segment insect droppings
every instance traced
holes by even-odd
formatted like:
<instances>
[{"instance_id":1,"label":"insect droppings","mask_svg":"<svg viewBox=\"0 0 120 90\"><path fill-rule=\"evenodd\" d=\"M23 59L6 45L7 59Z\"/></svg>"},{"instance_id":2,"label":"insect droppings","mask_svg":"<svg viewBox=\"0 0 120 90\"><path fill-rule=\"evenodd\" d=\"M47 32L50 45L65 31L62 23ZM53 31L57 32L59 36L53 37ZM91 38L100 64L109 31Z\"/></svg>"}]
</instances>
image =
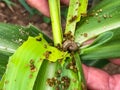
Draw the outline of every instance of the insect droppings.
<instances>
[{"instance_id":1,"label":"insect droppings","mask_svg":"<svg viewBox=\"0 0 120 90\"><path fill-rule=\"evenodd\" d=\"M48 45L44 44L44 48L47 48L47 46Z\"/></svg>"},{"instance_id":2,"label":"insect droppings","mask_svg":"<svg viewBox=\"0 0 120 90\"><path fill-rule=\"evenodd\" d=\"M29 78L32 78L33 76L33 74L31 74L30 73Z\"/></svg>"},{"instance_id":3,"label":"insect droppings","mask_svg":"<svg viewBox=\"0 0 120 90\"><path fill-rule=\"evenodd\" d=\"M74 58L67 66L66 64L66 69L69 69L73 71L73 72L77 72L78 71L76 65Z\"/></svg>"},{"instance_id":4,"label":"insect droppings","mask_svg":"<svg viewBox=\"0 0 120 90\"><path fill-rule=\"evenodd\" d=\"M74 22L77 18L76 14L74 17L73 15L69 21L70 23Z\"/></svg>"},{"instance_id":5,"label":"insect droppings","mask_svg":"<svg viewBox=\"0 0 120 90\"><path fill-rule=\"evenodd\" d=\"M48 78L47 80L47 84L51 87L55 86L55 83L57 79L56 80L53 76L53 78Z\"/></svg>"},{"instance_id":6,"label":"insect droppings","mask_svg":"<svg viewBox=\"0 0 120 90\"><path fill-rule=\"evenodd\" d=\"M68 32L63 35L65 40L69 39L70 40L74 40L74 38L71 31Z\"/></svg>"},{"instance_id":7,"label":"insect droppings","mask_svg":"<svg viewBox=\"0 0 120 90\"><path fill-rule=\"evenodd\" d=\"M31 72L35 72L36 70L36 68L34 64L34 60L32 58L29 63L30 63L30 70Z\"/></svg>"},{"instance_id":8,"label":"insect droppings","mask_svg":"<svg viewBox=\"0 0 120 90\"><path fill-rule=\"evenodd\" d=\"M59 77L61 76L61 72L63 72L61 70L57 70L56 72L56 76Z\"/></svg>"},{"instance_id":9,"label":"insect droppings","mask_svg":"<svg viewBox=\"0 0 120 90\"><path fill-rule=\"evenodd\" d=\"M8 84L10 82L7 80L5 80L5 84Z\"/></svg>"},{"instance_id":10,"label":"insect droppings","mask_svg":"<svg viewBox=\"0 0 120 90\"><path fill-rule=\"evenodd\" d=\"M87 17L87 13L81 13L82 18L83 17Z\"/></svg>"},{"instance_id":11,"label":"insect droppings","mask_svg":"<svg viewBox=\"0 0 120 90\"><path fill-rule=\"evenodd\" d=\"M62 90L67 90L70 84L70 78L66 76L62 76L61 78L53 77L54 78L49 78L46 80L47 84L51 87L55 87L56 89L54 90L60 90L60 87L62 87Z\"/></svg>"},{"instance_id":12,"label":"insect droppings","mask_svg":"<svg viewBox=\"0 0 120 90\"><path fill-rule=\"evenodd\" d=\"M82 82L81 84L82 90L87 90L87 89L84 83Z\"/></svg>"},{"instance_id":13,"label":"insect droppings","mask_svg":"<svg viewBox=\"0 0 120 90\"><path fill-rule=\"evenodd\" d=\"M95 16L98 16L98 13L95 13Z\"/></svg>"},{"instance_id":14,"label":"insect droppings","mask_svg":"<svg viewBox=\"0 0 120 90\"><path fill-rule=\"evenodd\" d=\"M86 33L83 34L85 38L86 37L89 35Z\"/></svg>"},{"instance_id":15,"label":"insect droppings","mask_svg":"<svg viewBox=\"0 0 120 90\"><path fill-rule=\"evenodd\" d=\"M62 89L66 89L65 90L69 87L70 83L70 78L66 76L64 76L61 78L61 82L64 83L62 85Z\"/></svg>"},{"instance_id":16,"label":"insect droppings","mask_svg":"<svg viewBox=\"0 0 120 90\"><path fill-rule=\"evenodd\" d=\"M103 17L105 19L108 17L104 14Z\"/></svg>"},{"instance_id":17,"label":"insect droppings","mask_svg":"<svg viewBox=\"0 0 120 90\"><path fill-rule=\"evenodd\" d=\"M48 59L50 54L53 52L50 51L46 51L44 54L45 58Z\"/></svg>"},{"instance_id":18,"label":"insect droppings","mask_svg":"<svg viewBox=\"0 0 120 90\"><path fill-rule=\"evenodd\" d=\"M89 22L87 19L86 21L87 25Z\"/></svg>"}]
</instances>

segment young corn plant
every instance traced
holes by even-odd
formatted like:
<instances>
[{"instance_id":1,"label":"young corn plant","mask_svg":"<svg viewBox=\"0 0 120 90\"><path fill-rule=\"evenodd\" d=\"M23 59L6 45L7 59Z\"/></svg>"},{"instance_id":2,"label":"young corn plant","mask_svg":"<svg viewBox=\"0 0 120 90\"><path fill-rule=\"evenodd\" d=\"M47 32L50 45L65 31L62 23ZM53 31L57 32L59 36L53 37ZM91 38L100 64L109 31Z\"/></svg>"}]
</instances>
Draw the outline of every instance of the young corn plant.
<instances>
[{"instance_id":1,"label":"young corn plant","mask_svg":"<svg viewBox=\"0 0 120 90\"><path fill-rule=\"evenodd\" d=\"M0 75L1 79L0 84L0 90L87 90L83 72L82 70L81 61L86 62L92 65L90 61L96 65L103 65L106 60L110 58L120 58L120 17L119 19L120 13L120 1L110 0L103 0L98 4L94 7L87 11L88 0L70 0L70 4L69 6L66 24L65 32L63 34L60 19L60 0L48 0L50 11L51 20L52 26L53 37L53 41L50 39L38 29L32 25L30 25L27 27L20 26L8 24L0 23ZM90 44L85 45L85 42L94 38L94 41ZM100 61L104 63L95 63Z\"/></svg>"}]
</instances>

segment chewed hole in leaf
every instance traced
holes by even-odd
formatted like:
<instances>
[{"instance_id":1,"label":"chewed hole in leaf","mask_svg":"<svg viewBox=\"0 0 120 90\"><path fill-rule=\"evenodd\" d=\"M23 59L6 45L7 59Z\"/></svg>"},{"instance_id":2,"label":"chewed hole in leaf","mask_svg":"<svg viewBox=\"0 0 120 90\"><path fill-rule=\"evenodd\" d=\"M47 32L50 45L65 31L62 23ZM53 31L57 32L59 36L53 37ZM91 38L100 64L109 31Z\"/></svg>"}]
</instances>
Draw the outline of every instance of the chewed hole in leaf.
<instances>
[{"instance_id":1,"label":"chewed hole in leaf","mask_svg":"<svg viewBox=\"0 0 120 90\"><path fill-rule=\"evenodd\" d=\"M41 41L43 39L41 38L36 38L37 41Z\"/></svg>"}]
</instances>

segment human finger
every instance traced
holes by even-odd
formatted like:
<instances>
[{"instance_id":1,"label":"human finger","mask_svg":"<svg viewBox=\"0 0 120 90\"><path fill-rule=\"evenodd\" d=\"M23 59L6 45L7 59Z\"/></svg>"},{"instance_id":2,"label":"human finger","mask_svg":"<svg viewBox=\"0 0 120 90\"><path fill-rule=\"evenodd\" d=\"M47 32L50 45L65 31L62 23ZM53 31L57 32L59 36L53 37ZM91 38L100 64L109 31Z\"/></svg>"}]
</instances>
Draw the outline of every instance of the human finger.
<instances>
[{"instance_id":1,"label":"human finger","mask_svg":"<svg viewBox=\"0 0 120 90\"><path fill-rule=\"evenodd\" d=\"M49 18L50 14L49 16L49 11L48 0L26 0L27 3L31 6L35 8L39 11L46 16L48 16Z\"/></svg>"},{"instance_id":2,"label":"human finger","mask_svg":"<svg viewBox=\"0 0 120 90\"><path fill-rule=\"evenodd\" d=\"M120 65L120 58L115 58L117 59L110 59L111 62L115 64Z\"/></svg>"},{"instance_id":3,"label":"human finger","mask_svg":"<svg viewBox=\"0 0 120 90\"><path fill-rule=\"evenodd\" d=\"M99 69L91 67L86 67L88 66L83 65L83 68L85 76L87 82L87 86L89 90L120 90L120 74L114 75L110 75L107 73Z\"/></svg>"},{"instance_id":4,"label":"human finger","mask_svg":"<svg viewBox=\"0 0 120 90\"><path fill-rule=\"evenodd\" d=\"M35 8L43 14L48 17L50 16L48 2L48 0L26 0L27 3L31 6ZM67 5L69 5L69 0L61 0L61 2Z\"/></svg>"},{"instance_id":5,"label":"human finger","mask_svg":"<svg viewBox=\"0 0 120 90\"><path fill-rule=\"evenodd\" d=\"M61 0L62 3L66 5L69 5L69 0Z\"/></svg>"}]
</instances>

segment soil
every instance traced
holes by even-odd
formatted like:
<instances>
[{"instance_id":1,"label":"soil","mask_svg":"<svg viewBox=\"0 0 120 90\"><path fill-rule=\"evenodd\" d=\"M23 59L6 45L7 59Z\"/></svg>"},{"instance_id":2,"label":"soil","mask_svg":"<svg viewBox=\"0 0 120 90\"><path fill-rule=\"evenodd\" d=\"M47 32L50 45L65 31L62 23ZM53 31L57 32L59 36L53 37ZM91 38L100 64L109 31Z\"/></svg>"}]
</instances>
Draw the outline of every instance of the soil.
<instances>
[{"instance_id":1,"label":"soil","mask_svg":"<svg viewBox=\"0 0 120 90\"><path fill-rule=\"evenodd\" d=\"M0 1L0 22L10 23L20 25L26 26L30 24L30 23L41 29L44 33L50 36L51 34L51 29L50 25L45 23L44 21L43 23L43 15L40 15L36 14L32 16L28 13L25 9L18 1L19 0L10 0L12 1L17 5L13 6L12 5L12 9L7 7L7 6L4 2Z\"/></svg>"},{"instance_id":2,"label":"soil","mask_svg":"<svg viewBox=\"0 0 120 90\"><path fill-rule=\"evenodd\" d=\"M16 6L13 6L12 9L8 8L6 4L4 2L0 1L0 22L9 23L20 25L26 26L30 24L29 23L33 24L34 25L40 29L47 35L50 37L51 37L51 25L47 23L46 24L43 20L43 15L36 15L38 14L31 16L30 15L25 9L18 1L19 0L10 0L16 3ZM110 63L104 67L103 70L104 70L110 74L115 74L120 73L120 66ZM64 27L64 24L63 25Z\"/></svg>"}]
</instances>

